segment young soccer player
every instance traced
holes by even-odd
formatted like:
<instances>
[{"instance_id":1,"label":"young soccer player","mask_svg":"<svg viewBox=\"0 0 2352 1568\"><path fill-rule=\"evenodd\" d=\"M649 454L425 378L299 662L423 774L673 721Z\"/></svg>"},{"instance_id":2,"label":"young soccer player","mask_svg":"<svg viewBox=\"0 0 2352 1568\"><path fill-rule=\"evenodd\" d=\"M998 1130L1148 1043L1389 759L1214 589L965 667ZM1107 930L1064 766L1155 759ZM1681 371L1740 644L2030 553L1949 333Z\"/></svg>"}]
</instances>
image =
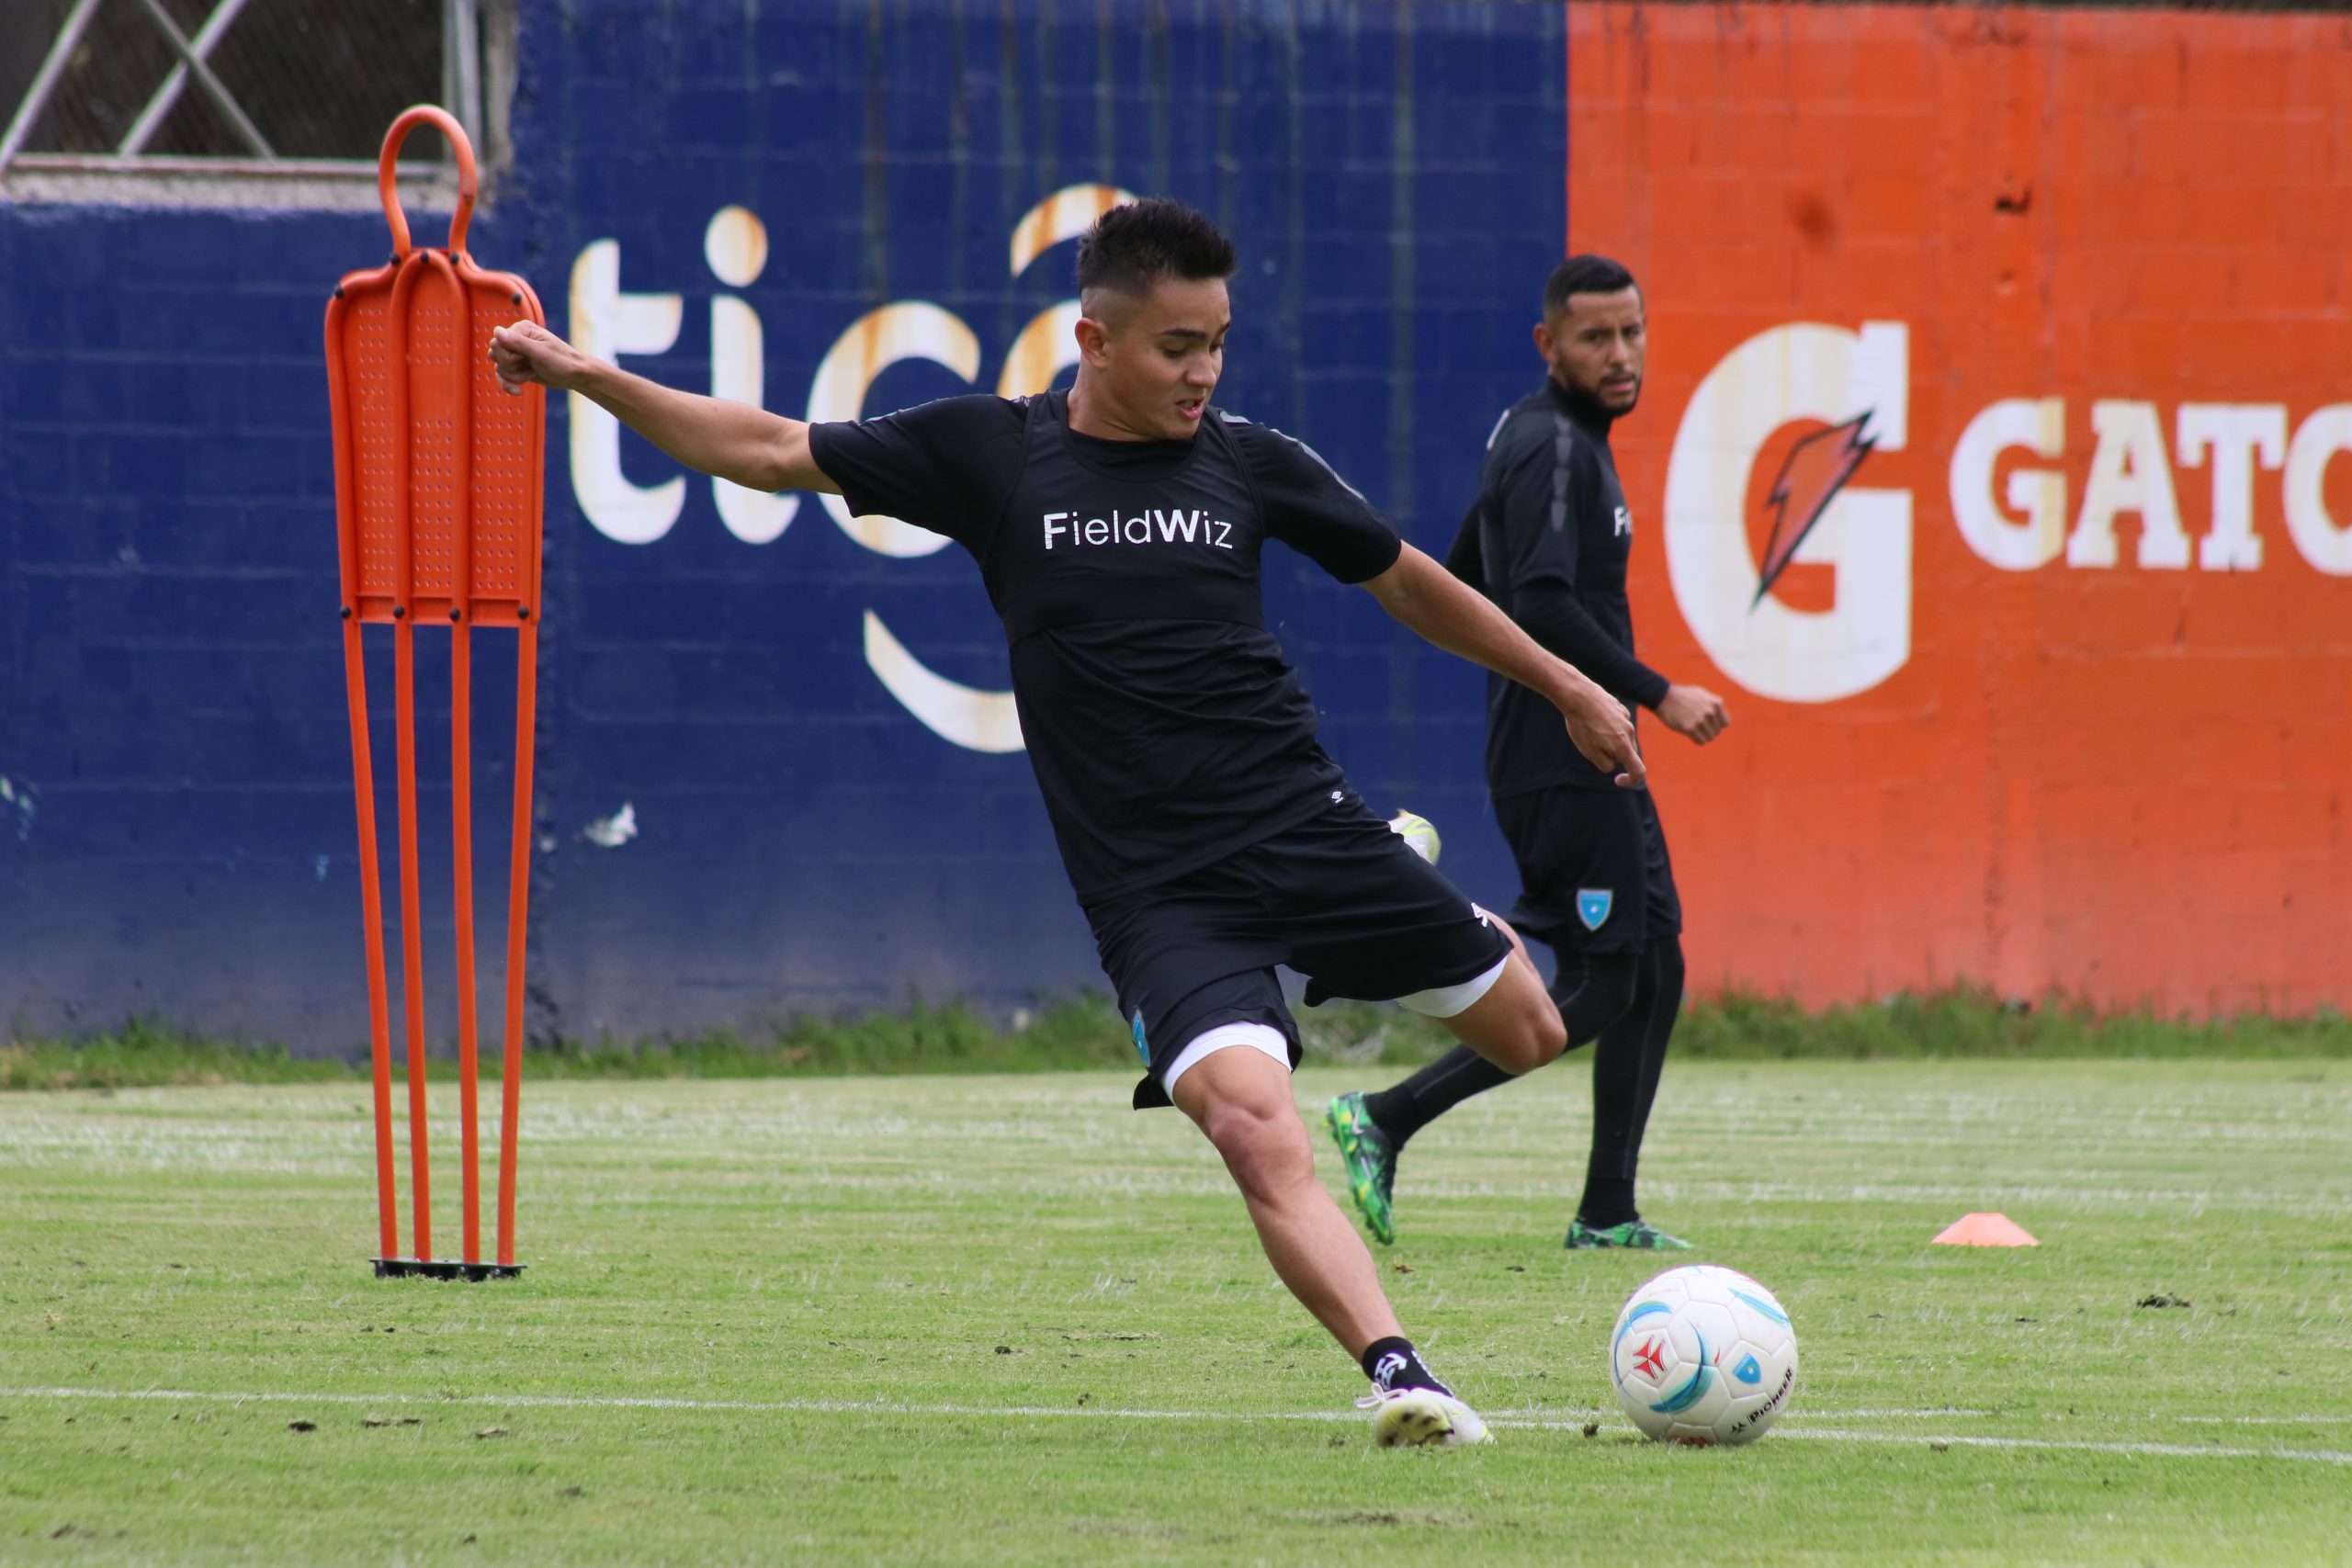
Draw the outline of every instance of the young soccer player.
<instances>
[{"instance_id":1,"label":"young soccer player","mask_svg":"<svg viewBox=\"0 0 2352 1568\"><path fill-rule=\"evenodd\" d=\"M1510 919L1557 953L1555 996L1570 1048L1595 1040L1592 1140L1583 1196L1566 1235L1567 1247L1685 1248L1689 1244L1642 1219L1634 1200L1638 1154L1683 992L1679 899L1656 807L1649 792L1626 793L1564 742L1519 686L1490 677L1486 769L1498 820L1521 873L1523 891ZM1625 587L1633 526L1608 440L1612 423L1637 404L1647 347L1643 297L1631 273L1609 259L1585 254L1561 262L1548 279L1534 343L1549 371L1544 388L1510 406L1490 437L1476 501L1445 562L1546 648L1592 674L1626 705L1648 705L1673 730L1704 745L1728 723L1721 700L1700 686L1673 683L1637 660ZM1394 1241L1393 1190L1398 1153L1409 1138L1453 1106L1512 1077L1476 1053L1457 1049L1384 1092L1340 1096L1326 1111L1359 1211L1379 1241Z\"/></svg>"},{"instance_id":2,"label":"young soccer player","mask_svg":"<svg viewBox=\"0 0 2352 1568\"><path fill-rule=\"evenodd\" d=\"M1072 388L1022 399L957 396L873 419L812 425L662 387L586 356L529 322L496 331L491 357L510 388L533 380L588 396L687 466L757 489L839 491L859 514L885 513L948 536L969 550L1005 631L1021 726L1063 860L1147 1071L1136 1105L1176 1105L1223 1156L1277 1274L1372 1379L1374 1434L1383 1444L1484 1441L1484 1422L1430 1371L1391 1313L1366 1247L1318 1182L1288 1080L1300 1049L1273 968L1290 964L1333 995L1396 1000L1437 1018L1504 1074L1532 1070L1564 1047L1559 1014L1515 938L1412 853L1362 801L1317 740L1310 700L1261 617L1260 556L1268 538L1294 547L1428 639L1544 694L1580 755L1630 789L1643 777L1629 720L1614 701L1396 534L1306 446L1210 403L1223 367L1234 248L1204 217L1172 200L1144 200L1105 212L1079 249L1080 361Z\"/></svg>"}]
</instances>

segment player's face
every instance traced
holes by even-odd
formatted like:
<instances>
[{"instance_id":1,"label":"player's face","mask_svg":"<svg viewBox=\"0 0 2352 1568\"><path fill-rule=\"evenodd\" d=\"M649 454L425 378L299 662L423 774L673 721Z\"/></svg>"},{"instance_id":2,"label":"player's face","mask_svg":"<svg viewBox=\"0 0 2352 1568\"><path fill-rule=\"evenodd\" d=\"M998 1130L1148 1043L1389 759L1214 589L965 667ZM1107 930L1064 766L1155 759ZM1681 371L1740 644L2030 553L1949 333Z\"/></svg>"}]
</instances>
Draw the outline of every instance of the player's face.
<instances>
[{"instance_id":1,"label":"player's face","mask_svg":"<svg viewBox=\"0 0 2352 1568\"><path fill-rule=\"evenodd\" d=\"M1642 297L1635 287L1609 293L1572 293L1559 312L1535 327L1535 342L1555 379L1573 390L1582 391L1615 416L1630 412L1638 401L1644 371L1646 339Z\"/></svg>"},{"instance_id":2,"label":"player's face","mask_svg":"<svg viewBox=\"0 0 2352 1568\"><path fill-rule=\"evenodd\" d=\"M1104 311L1099 333L1080 333L1089 380L1120 426L1142 439L1188 439L1195 434L1222 371L1225 341L1232 321L1224 280L1162 279L1140 300L1120 296Z\"/></svg>"}]
</instances>

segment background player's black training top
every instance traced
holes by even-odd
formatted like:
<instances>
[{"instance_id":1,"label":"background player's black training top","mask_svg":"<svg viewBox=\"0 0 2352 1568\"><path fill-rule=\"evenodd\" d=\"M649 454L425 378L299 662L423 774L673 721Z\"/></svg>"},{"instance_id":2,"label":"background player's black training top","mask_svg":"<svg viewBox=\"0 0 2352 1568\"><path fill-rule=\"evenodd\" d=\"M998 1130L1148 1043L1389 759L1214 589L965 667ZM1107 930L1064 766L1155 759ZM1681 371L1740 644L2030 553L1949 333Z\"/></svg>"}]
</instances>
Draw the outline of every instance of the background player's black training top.
<instances>
[{"instance_id":1,"label":"background player's black training top","mask_svg":"<svg viewBox=\"0 0 2352 1568\"><path fill-rule=\"evenodd\" d=\"M1610 422L1598 407L1547 378L1543 389L1511 405L1491 437L1481 468L1479 491L1445 560L1450 571L1486 594L1545 649L1576 667L1634 709L1662 701L1669 682L1636 660L1625 585L1633 525L1608 443ZM1613 789L1613 774L1587 761L1568 739L1561 716L1545 698L1503 677L1489 673L1486 766L1490 793L1498 796L1561 784Z\"/></svg>"},{"instance_id":2,"label":"background player's black training top","mask_svg":"<svg viewBox=\"0 0 2352 1568\"><path fill-rule=\"evenodd\" d=\"M1063 392L1011 400L982 395L947 399L873 420L813 425L811 452L856 514L883 513L950 536L973 554L1007 636L1021 727L1069 874L1082 902L1131 891L1202 867L1300 822L1334 800L1341 773L1317 740L1311 702L1262 622L1259 566L1263 541L1277 537L1351 584L1385 572L1402 549L1395 531L1306 446L1211 406L1193 440L1109 442L1069 431Z\"/></svg>"}]
</instances>

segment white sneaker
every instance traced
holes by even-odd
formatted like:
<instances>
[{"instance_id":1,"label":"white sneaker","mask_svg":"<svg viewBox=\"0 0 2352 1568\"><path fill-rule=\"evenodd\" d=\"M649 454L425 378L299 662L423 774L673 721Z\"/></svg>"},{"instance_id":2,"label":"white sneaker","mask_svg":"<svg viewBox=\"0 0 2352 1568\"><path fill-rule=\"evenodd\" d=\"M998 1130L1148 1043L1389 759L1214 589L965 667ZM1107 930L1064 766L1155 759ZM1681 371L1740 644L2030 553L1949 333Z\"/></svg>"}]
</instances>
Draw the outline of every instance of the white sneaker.
<instances>
[{"instance_id":1,"label":"white sneaker","mask_svg":"<svg viewBox=\"0 0 2352 1568\"><path fill-rule=\"evenodd\" d=\"M1357 1401L1358 1407L1372 1409L1374 1443L1382 1447L1483 1444L1494 1440L1482 1418L1462 1401L1431 1389L1375 1390Z\"/></svg>"},{"instance_id":2,"label":"white sneaker","mask_svg":"<svg viewBox=\"0 0 2352 1568\"><path fill-rule=\"evenodd\" d=\"M1408 846L1427 862L1434 864L1438 860L1442 843L1437 829L1428 819L1408 811L1400 810L1387 824L1391 830L1404 840Z\"/></svg>"}]
</instances>

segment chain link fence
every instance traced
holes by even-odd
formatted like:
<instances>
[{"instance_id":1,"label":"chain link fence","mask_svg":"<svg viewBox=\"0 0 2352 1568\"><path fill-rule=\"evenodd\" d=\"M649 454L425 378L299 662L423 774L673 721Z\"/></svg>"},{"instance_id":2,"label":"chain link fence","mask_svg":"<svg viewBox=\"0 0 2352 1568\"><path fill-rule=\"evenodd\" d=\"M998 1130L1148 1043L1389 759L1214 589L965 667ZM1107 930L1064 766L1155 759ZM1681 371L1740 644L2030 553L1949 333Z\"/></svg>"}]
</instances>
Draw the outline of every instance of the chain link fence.
<instances>
[{"instance_id":1,"label":"chain link fence","mask_svg":"<svg viewBox=\"0 0 2352 1568\"><path fill-rule=\"evenodd\" d=\"M440 102L467 125L488 173L506 163L506 112L514 74L515 0L58 0L0 1L0 174L288 173L331 178L341 165L373 167L386 129L401 110L418 102ZM448 155L438 134L422 129L403 145L402 165L435 164Z\"/></svg>"}]
</instances>

